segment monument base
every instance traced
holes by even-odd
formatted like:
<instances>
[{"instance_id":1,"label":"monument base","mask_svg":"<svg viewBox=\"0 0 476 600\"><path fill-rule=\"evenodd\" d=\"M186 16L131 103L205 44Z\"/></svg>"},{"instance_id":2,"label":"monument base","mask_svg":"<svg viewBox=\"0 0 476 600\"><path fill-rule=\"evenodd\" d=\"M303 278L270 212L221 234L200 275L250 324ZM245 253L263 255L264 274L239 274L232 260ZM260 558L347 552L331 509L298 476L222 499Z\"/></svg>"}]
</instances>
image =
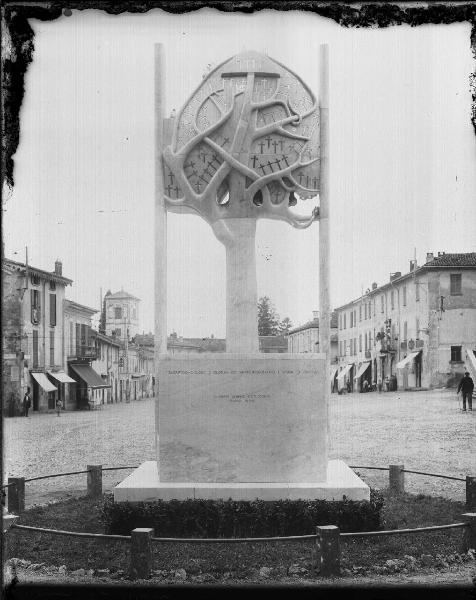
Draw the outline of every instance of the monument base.
<instances>
[{"instance_id":1,"label":"monument base","mask_svg":"<svg viewBox=\"0 0 476 600\"><path fill-rule=\"evenodd\" d=\"M344 496L349 500L360 501L370 501L370 488L341 460L329 460L327 468L327 478L326 482L306 483L244 483L240 482L224 483L164 482L159 481L156 461L149 461L145 462L123 481L114 488L114 502L152 502L156 500L182 500L191 499L228 500L226 499L252 501L257 499L270 501L277 500L312 500L316 499L342 501Z\"/></svg>"}]
</instances>

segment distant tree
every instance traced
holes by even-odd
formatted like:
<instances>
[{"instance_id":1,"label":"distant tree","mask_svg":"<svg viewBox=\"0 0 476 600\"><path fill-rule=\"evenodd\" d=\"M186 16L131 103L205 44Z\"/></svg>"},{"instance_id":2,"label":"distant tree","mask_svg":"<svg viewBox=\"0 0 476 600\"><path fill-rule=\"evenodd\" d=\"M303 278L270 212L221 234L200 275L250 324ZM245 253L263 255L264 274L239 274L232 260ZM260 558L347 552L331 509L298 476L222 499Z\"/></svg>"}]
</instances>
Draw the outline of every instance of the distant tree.
<instances>
[{"instance_id":1,"label":"distant tree","mask_svg":"<svg viewBox=\"0 0 476 600\"><path fill-rule=\"evenodd\" d=\"M279 324L279 334L284 334L288 332L292 327L292 323L290 319L286 316Z\"/></svg>"},{"instance_id":2,"label":"distant tree","mask_svg":"<svg viewBox=\"0 0 476 600\"><path fill-rule=\"evenodd\" d=\"M100 319L98 328L99 332L99 333L104 334L106 333L106 297L112 294L110 290L108 290L105 295L103 302Z\"/></svg>"},{"instance_id":3,"label":"distant tree","mask_svg":"<svg viewBox=\"0 0 476 600\"><path fill-rule=\"evenodd\" d=\"M261 336L274 336L282 334L289 330L292 326L291 320L287 317L282 320L281 319L269 297L265 296L259 297L258 306L258 334Z\"/></svg>"}]
</instances>

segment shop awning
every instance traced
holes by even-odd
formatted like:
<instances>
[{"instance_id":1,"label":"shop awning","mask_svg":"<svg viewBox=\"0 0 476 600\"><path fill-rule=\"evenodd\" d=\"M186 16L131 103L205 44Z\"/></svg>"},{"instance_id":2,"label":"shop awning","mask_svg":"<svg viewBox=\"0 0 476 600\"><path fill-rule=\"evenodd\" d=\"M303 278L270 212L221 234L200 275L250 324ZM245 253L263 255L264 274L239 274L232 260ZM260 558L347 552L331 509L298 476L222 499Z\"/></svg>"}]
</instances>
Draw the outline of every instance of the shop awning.
<instances>
[{"instance_id":1,"label":"shop awning","mask_svg":"<svg viewBox=\"0 0 476 600\"><path fill-rule=\"evenodd\" d=\"M75 383L75 380L68 376L65 372L61 371L54 372L52 371L47 371L48 374L55 379L61 383Z\"/></svg>"},{"instance_id":2,"label":"shop awning","mask_svg":"<svg viewBox=\"0 0 476 600\"><path fill-rule=\"evenodd\" d=\"M403 359L396 364L396 368L401 369L403 368L412 361L420 354L421 350L419 351L410 353Z\"/></svg>"},{"instance_id":3,"label":"shop awning","mask_svg":"<svg viewBox=\"0 0 476 600\"><path fill-rule=\"evenodd\" d=\"M339 372L337 377L338 381L343 379L349 372L353 366L353 364L349 364L345 366L343 370Z\"/></svg>"},{"instance_id":4,"label":"shop awning","mask_svg":"<svg viewBox=\"0 0 476 600\"><path fill-rule=\"evenodd\" d=\"M97 372L88 365L70 365L70 368L86 383L88 387L95 388L108 388L112 386L106 383L100 376Z\"/></svg>"},{"instance_id":5,"label":"shop awning","mask_svg":"<svg viewBox=\"0 0 476 600\"><path fill-rule=\"evenodd\" d=\"M57 390L57 388L49 381L44 373L36 373L32 372L31 374L32 376L38 383L45 392L52 392Z\"/></svg>"},{"instance_id":6,"label":"shop awning","mask_svg":"<svg viewBox=\"0 0 476 600\"><path fill-rule=\"evenodd\" d=\"M368 368L370 365L370 361L366 361L362 363L357 372L355 377L358 378L362 376Z\"/></svg>"},{"instance_id":7,"label":"shop awning","mask_svg":"<svg viewBox=\"0 0 476 600\"><path fill-rule=\"evenodd\" d=\"M331 373L330 377L331 381L333 381L337 372L338 368L336 367L332 369L331 368Z\"/></svg>"}]
</instances>

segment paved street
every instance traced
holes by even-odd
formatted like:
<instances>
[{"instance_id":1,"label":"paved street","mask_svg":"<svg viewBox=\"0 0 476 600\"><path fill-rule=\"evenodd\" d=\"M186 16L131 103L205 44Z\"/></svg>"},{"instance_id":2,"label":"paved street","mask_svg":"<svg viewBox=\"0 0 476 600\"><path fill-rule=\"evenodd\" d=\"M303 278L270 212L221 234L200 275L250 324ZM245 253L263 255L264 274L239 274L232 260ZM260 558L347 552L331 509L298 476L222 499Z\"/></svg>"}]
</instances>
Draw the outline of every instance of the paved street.
<instances>
[{"instance_id":1,"label":"paved street","mask_svg":"<svg viewBox=\"0 0 476 600\"><path fill-rule=\"evenodd\" d=\"M474 444L476 429L476 413L460 413L454 391L439 390L430 392L406 392L332 395L330 415L330 458L343 458L350 465L372 465L381 466L403 463L406 468L463 477L475 471ZM33 415L29 418L17 417L4 420L4 468L7 475L30 477L84 469L88 463L106 466L133 465L155 458L154 423L154 399L146 399L125 404L105 405L102 410L90 412L67 412L58 417L54 414ZM86 474L27 483L27 505L43 502L85 490ZM443 495L457 499L464 499L464 483L407 474L406 486L409 491ZM361 470L370 485L385 486L388 474ZM110 488L125 477L127 470L104 474L105 487Z\"/></svg>"}]
</instances>

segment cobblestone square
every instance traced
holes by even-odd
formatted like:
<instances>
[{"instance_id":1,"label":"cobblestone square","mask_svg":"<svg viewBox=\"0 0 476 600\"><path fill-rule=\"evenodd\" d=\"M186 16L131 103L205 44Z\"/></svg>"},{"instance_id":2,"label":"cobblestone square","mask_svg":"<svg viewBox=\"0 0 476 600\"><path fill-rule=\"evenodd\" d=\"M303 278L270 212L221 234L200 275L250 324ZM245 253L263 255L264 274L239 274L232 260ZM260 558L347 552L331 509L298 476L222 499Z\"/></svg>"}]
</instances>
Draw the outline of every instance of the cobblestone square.
<instances>
[{"instance_id":1,"label":"cobblestone square","mask_svg":"<svg viewBox=\"0 0 476 600\"><path fill-rule=\"evenodd\" d=\"M330 458L341 458L351 465L386 466L390 464L404 464L407 469L464 477L475 472L474 446L476 412L461 413L454 389L428 391L332 395L330 407ZM134 402L105 405L102 410L65 412L59 417L54 413L4 419L4 476L22 476L26 478L62 472L82 470L89 464L101 464L105 467L114 466L138 465L147 460L155 460L154 421L154 398ZM26 487L26 503L30 505L84 492L86 484L86 474L29 482ZM406 474L406 490L464 500L464 482ZM371 486L385 487L388 473L361 469L360 473ZM129 471L104 472L104 489L110 489L127 475ZM190 440L186 453L188 459L194 457L194 440ZM184 452L182 446L169 448L170 452Z\"/></svg>"}]
</instances>

